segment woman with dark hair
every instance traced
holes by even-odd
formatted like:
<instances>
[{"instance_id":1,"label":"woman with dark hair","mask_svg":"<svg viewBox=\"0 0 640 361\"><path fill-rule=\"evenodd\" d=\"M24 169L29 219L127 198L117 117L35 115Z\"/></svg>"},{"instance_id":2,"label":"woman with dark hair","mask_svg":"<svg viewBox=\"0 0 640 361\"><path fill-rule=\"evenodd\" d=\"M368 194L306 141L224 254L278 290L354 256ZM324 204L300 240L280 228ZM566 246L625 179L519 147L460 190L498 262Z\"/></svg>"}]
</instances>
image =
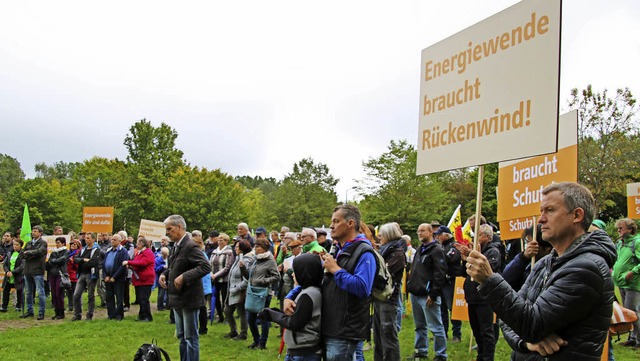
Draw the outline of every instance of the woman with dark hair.
<instances>
[{"instance_id":1,"label":"woman with dark hair","mask_svg":"<svg viewBox=\"0 0 640 361\"><path fill-rule=\"evenodd\" d=\"M3 262L3 266L5 273L3 285L3 289L2 308L0 308L0 312L7 312L10 296L10 290L15 287L16 290L17 301L16 306L16 311L21 311L23 299L23 278L22 274L24 266L23 263L23 259L19 257L22 246L24 242L19 238L15 238L12 242L13 247L11 252L7 254Z\"/></svg>"},{"instance_id":2,"label":"woman with dark hair","mask_svg":"<svg viewBox=\"0 0 640 361\"><path fill-rule=\"evenodd\" d=\"M69 252L66 246L66 239L63 237L57 237L55 240L56 247L50 255L46 263L46 267L52 300L54 308L55 314L51 319L64 319L64 292L61 286L61 281L62 275L68 276L67 265L69 258Z\"/></svg>"},{"instance_id":3,"label":"woman with dark hair","mask_svg":"<svg viewBox=\"0 0 640 361\"><path fill-rule=\"evenodd\" d=\"M148 322L153 320L150 308L150 303L149 299L151 294L151 288L155 281L155 272L154 268L155 262L155 257L152 250L149 247L150 243L144 236L140 236L137 241L137 246L138 252L132 260L124 261L122 264L132 269L132 282L135 288L136 297L140 306L139 314L137 320L144 322Z\"/></svg>"},{"instance_id":4,"label":"woman with dark hair","mask_svg":"<svg viewBox=\"0 0 640 361\"><path fill-rule=\"evenodd\" d=\"M252 265L254 261L254 255L251 253L252 249L250 243L244 239L236 242L234 249L236 256L234 262L230 268L229 275L227 296L224 313L230 328L230 332L223 337L228 338L232 338L235 340L246 340L247 336L247 324L245 306L244 306L248 281L243 278L238 262L243 261L245 265ZM233 313L236 309L240 320L240 333L237 332L236 323Z\"/></svg>"},{"instance_id":5,"label":"woman with dark hair","mask_svg":"<svg viewBox=\"0 0 640 361\"><path fill-rule=\"evenodd\" d=\"M77 277L78 267L78 263L74 262L75 257L80 255L80 251L82 247L80 241L74 239L70 241L70 250L68 256L67 269L67 273L69 277L71 284L71 288L66 290L67 294L68 304L68 311L73 311L73 297L78 279Z\"/></svg>"},{"instance_id":6,"label":"woman with dark hair","mask_svg":"<svg viewBox=\"0 0 640 361\"><path fill-rule=\"evenodd\" d=\"M280 277L274 257L270 252L270 242L266 239L256 239L254 248L255 256L255 260L252 265L246 265L242 259L238 264L241 270L243 278L247 279L248 283L252 286L271 288L272 284L279 281ZM248 348L255 349L266 349L266 345L269 333L270 323L265 321L261 322L262 333L258 330L257 317L257 313L247 311L248 326L252 334L253 342ZM271 299L268 295L264 307L268 307Z\"/></svg>"}]
</instances>

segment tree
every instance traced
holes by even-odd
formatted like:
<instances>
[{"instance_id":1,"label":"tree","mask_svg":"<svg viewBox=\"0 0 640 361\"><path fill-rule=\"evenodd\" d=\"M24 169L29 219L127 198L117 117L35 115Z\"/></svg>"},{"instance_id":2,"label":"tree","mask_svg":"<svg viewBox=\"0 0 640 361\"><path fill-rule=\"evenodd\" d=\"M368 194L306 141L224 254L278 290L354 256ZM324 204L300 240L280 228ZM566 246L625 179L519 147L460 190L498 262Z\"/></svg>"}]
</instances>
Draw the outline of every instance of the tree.
<instances>
[{"instance_id":1,"label":"tree","mask_svg":"<svg viewBox=\"0 0 640 361\"><path fill-rule=\"evenodd\" d=\"M626 214L626 203L620 201L625 199L626 184L634 181L640 173L640 166L637 155L640 144L638 139L639 120L637 116L636 100L628 88L618 89L612 98L606 89L601 92L595 92L589 84L586 89L579 92L577 88L572 89L569 105L572 109L577 109L579 114L578 137L578 177L580 182L590 188L594 196L600 218L618 218Z\"/></svg>"},{"instance_id":2,"label":"tree","mask_svg":"<svg viewBox=\"0 0 640 361\"><path fill-rule=\"evenodd\" d=\"M157 219L167 215L162 215L157 211L161 205L153 202L152 199L162 198L161 193L165 191L169 176L186 163L182 160L183 152L174 147L178 133L163 122L159 127L155 127L149 122L144 119L131 126L129 134L125 138L124 144L128 152L125 174L125 186L123 190L121 208L125 226L132 226L137 227L140 218Z\"/></svg>"},{"instance_id":3,"label":"tree","mask_svg":"<svg viewBox=\"0 0 640 361\"><path fill-rule=\"evenodd\" d=\"M21 168L20 163L14 158L8 155L4 154L0 154L0 194L4 195L8 192L10 188L19 183L25 179L25 175Z\"/></svg>"},{"instance_id":4,"label":"tree","mask_svg":"<svg viewBox=\"0 0 640 361\"><path fill-rule=\"evenodd\" d=\"M332 210L337 203L337 195L335 190L338 180L331 175L328 166L322 163L316 163L310 158L304 158L293 166L292 172L286 175L273 195L269 208L277 218L277 224L289 226L292 230L307 226L320 226L329 224Z\"/></svg>"},{"instance_id":5,"label":"tree","mask_svg":"<svg viewBox=\"0 0 640 361\"><path fill-rule=\"evenodd\" d=\"M76 168L80 163L68 163L61 161L59 161L50 166L42 162L35 164L36 177L42 178L48 181L55 179L62 181L70 180L72 178Z\"/></svg>"},{"instance_id":6,"label":"tree","mask_svg":"<svg viewBox=\"0 0 640 361\"><path fill-rule=\"evenodd\" d=\"M364 197L360 204L364 220L368 223L378 225L389 222L398 222L403 230L408 233L415 232L419 224L437 219L444 223L448 220L457 205L452 203L450 196L439 179L443 174L416 175L416 167L417 153L414 146L403 140L398 141L392 140L388 147L388 151L379 156L363 162L363 169L367 177L357 180L357 192Z\"/></svg>"},{"instance_id":7,"label":"tree","mask_svg":"<svg viewBox=\"0 0 640 361\"><path fill-rule=\"evenodd\" d=\"M73 188L55 179L49 182L42 178L34 178L25 180L11 189L9 193L8 212L8 217L11 229L16 230L21 227L24 203L28 205L32 225L41 225L44 229L46 233L52 234L54 226L59 225L68 230L74 230L79 231L81 228L82 213L81 204L76 195Z\"/></svg>"},{"instance_id":8,"label":"tree","mask_svg":"<svg viewBox=\"0 0 640 361\"><path fill-rule=\"evenodd\" d=\"M0 225L0 229L5 230L10 227L9 216L7 209L9 200L8 195L10 189L24 181L25 175L21 168L20 163L14 158L5 154L0 154Z\"/></svg>"},{"instance_id":9,"label":"tree","mask_svg":"<svg viewBox=\"0 0 640 361\"><path fill-rule=\"evenodd\" d=\"M167 179L167 183L163 192L155 193L151 199L151 203L156 205L151 215L151 219L163 221L169 214L179 214L184 217L190 230L199 229L204 233L208 230L215 229L221 231L234 232L239 219L246 219L247 213L242 206L245 188L228 175L218 170L210 171L206 169L192 168L185 165L175 170Z\"/></svg>"}]
</instances>

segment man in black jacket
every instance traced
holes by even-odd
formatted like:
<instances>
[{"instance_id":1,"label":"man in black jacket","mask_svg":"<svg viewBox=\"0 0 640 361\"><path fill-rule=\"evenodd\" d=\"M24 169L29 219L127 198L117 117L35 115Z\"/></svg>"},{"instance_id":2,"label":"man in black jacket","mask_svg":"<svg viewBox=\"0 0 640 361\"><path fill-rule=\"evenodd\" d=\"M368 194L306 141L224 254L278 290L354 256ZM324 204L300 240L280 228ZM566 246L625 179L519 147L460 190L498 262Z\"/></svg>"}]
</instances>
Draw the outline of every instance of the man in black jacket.
<instances>
[{"instance_id":1,"label":"man in black jacket","mask_svg":"<svg viewBox=\"0 0 640 361\"><path fill-rule=\"evenodd\" d=\"M32 240L26 243L20 257L24 258L24 272L27 313L21 316L22 318L33 317L34 313L33 305L34 301L34 288L37 290L39 302L39 313L37 319L42 321L44 318L46 300L44 284L45 260L47 253L47 242L42 238L43 230L41 226L37 225L32 228Z\"/></svg>"},{"instance_id":2,"label":"man in black jacket","mask_svg":"<svg viewBox=\"0 0 640 361\"><path fill-rule=\"evenodd\" d=\"M493 311L491 307L477 291L478 283L468 275L464 283L464 290L466 302L468 303L468 312L470 325L478 346L477 350L478 354L477 360L488 361L493 361L495 352L496 336L494 328L494 322ZM501 264L501 254L493 240L493 230L491 226L487 224L483 224L479 227L477 237L481 252L488 261L490 267L493 272L499 272ZM463 259L466 258L467 252L463 251L462 254ZM467 250L467 247L461 249Z\"/></svg>"},{"instance_id":3,"label":"man in black jacket","mask_svg":"<svg viewBox=\"0 0 640 361\"><path fill-rule=\"evenodd\" d=\"M589 190L582 185L567 182L552 184L543 190L539 222L542 226L542 238L553 245L553 251L537 262L522 288L517 294L501 276L491 271L485 258L474 250L467 259L467 273L480 283L479 291L503 322L503 332L507 341L513 350L512 360L600 360L611 317L614 288L609 270L616 260L616 249L610 238L599 229L587 234L595 212L595 202Z\"/></svg>"},{"instance_id":4,"label":"man in black jacket","mask_svg":"<svg viewBox=\"0 0 640 361\"><path fill-rule=\"evenodd\" d=\"M172 308L175 316L176 332L180 342L180 360L199 361L199 335L198 331L199 311L204 304L204 292L201 279L211 271L211 267L204 254L199 247L189 236L186 232L186 223L183 217L179 215L171 215L164 222L167 235L175 244L170 253L169 260L169 269L165 270L159 278L160 286L168 289L168 307Z\"/></svg>"},{"instance_id":5,"label":"man in black jacket","mask_svg":"<svg viewBox=\"0 0 640 361\"><path fill-rule=\"evenodd\" d=\"M73 297L74 303L74 316L71 321L77 321L81 319L82 309L82 293L87 289L88 297L88 305L86 317L87 322L92 320L95 307L95 290L99 275L99 269L102 254L99 246L95 243L96 239L95 234L88 231L85 235L85 240L86 244L79 256L74 258L74 262L78 264L78 268L77 275L78 279Z\"/></svg>"},{"instance_id":6,"label":"man in black jacket","mask_svg":"<svg viewBox=\"0 0 640 361\"><path fill-rule=\"evenodd\" d=\"M451 230L445 226L439 226L434 234L443 247L447 265L446 281L442 289L442 300L441 311L442 319L445 331L446 336L449 329L449 314L452 310L455 287L455 281L456 277L465 275L460 252L455 247L456 241L452 234ZM451 320L452 330L452 343L456 343L461 341L461 332L462 322L459 320Z\"/></svg>"},{"instance_id":7,"label":"man in black jacket","mask_svg":"<svg viewBox=\"0 0 640 361\"><path fill-rule=\"evenodd\" d=\"M446 347L447 345L446 336L441 316L441 289L445 285L447 268L444 251L440 243L433 238L433 230L431 224L423 223L418 228L418 236L422 244L418 248L413 260L407 287L410 294L416 333L414 358L426 358L428 354L428 329L434 336L434 346L435 356L434 361L442 361L447 359Z\"/></svg>"}]
</instances>

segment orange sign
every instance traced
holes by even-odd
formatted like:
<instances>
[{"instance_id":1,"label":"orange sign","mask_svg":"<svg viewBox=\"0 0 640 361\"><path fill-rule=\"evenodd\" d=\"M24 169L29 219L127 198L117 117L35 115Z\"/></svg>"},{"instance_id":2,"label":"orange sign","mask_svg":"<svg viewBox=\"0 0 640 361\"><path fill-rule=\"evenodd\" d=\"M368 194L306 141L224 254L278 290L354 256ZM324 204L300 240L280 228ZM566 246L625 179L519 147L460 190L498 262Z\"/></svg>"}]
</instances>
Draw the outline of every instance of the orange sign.
<instances>
[{"instance_id":1,"label":"orange sign","mask_svg":"<svg viewBox=\"0 0 640 361\"><path fill-rule=\"evenodd\" d=\"M628 218L633 219L640 219L640 183L631 183L627 185L627 200L628 214Z\"/></svg>"},{"instance_id":2,"label":"orange sign","mask_svg":"<svg viewBox=\"0 0 640 361\"><path fill-rule=\"evenodd\" d=\"M95 232L112 233L113 229L114 207L83 207L83 221L82 230L85 232Z\"/></svg>"},{"instance_id":3,"label":"orange sign","mask_svg":"<svg viewBox=\"0 0 640 361\"><path fill-rule=\"evenodd\" d=\"M541 191L547 186L555 182L569 181L573 182L577 181L577 111L572 111L560 117L558 146L559 150L555 153L514 161L500 163L498 177L498 199L497 216L498 222L539 215L540 211Z\"/></svg>"},{"instance_id":4,"label":"orange sign","mask_svg":"<svg viewBox=\"0 0 640 361\"><path fill-rule=\"evenodd\" d=\"M451 320L469 321L468 310L468 305L465 299L464 294L464 290L463 286L464 284L465 278L461 277L456 277L455 282L454 294L452 307Z\"/></svg>"},{"instance_id":5,"label":"orange sign","mask_svg":"<svg viewBox=\"0 0 640 361\"><path fill-rule=\"evenodd\" d=\"M503 240L508 240L520 238L524 229L527 228L532 227L534 223L534 217L528 217L526 218L517 218L512 220L504 221L499 222L500 234L500 238Z\"/></svg>"}]
</instances>

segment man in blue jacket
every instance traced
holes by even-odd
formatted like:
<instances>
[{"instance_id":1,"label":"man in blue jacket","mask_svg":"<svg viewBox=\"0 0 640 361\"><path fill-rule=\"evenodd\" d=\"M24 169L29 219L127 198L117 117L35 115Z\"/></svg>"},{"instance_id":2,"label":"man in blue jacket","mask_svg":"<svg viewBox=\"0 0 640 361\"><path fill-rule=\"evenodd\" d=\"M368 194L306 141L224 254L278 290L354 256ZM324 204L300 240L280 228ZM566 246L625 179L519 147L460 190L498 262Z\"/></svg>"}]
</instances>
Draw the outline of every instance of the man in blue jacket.
<instances>
[{"instance_id":1,"label":"man in blue jacket","mask_svg":"<svg viewBox=\"0 0 640 361\"><path fill-rule=\"evenodd\" d=\"M370 331L369 326L369 313L371 302L371 292L376 271L376 256L369 240L360 231L360 224L361 216L358 208L352 205L344 204L334 208L331 223L331 238L338 241L338 250L335 258L326 252L321 255L326 272L322 284L322 335L325 343L326 361L352 361L358 344L365 339ZM284 303L285 307L285 313L292 315L295 308L294 300L300 291L300 287L296 287L287 296Z\"/></svg>"},{"instance_id":2,"label":"man in blue jacket","mask_svg":"<svg viewBox=\"0 0 640 361\"><path fill-rule=\"evenodd\" d=\"M126 267L122 265L124 261L128 260L129 256L127 251L121 244L122 238L117 234L112 236L111 241L111 246L106 250L103 268L103 272L105 287L108 318L120 321L124 317L123 302L124 289L126 281L127 271Z\"/></svg>"}]
</instances>

